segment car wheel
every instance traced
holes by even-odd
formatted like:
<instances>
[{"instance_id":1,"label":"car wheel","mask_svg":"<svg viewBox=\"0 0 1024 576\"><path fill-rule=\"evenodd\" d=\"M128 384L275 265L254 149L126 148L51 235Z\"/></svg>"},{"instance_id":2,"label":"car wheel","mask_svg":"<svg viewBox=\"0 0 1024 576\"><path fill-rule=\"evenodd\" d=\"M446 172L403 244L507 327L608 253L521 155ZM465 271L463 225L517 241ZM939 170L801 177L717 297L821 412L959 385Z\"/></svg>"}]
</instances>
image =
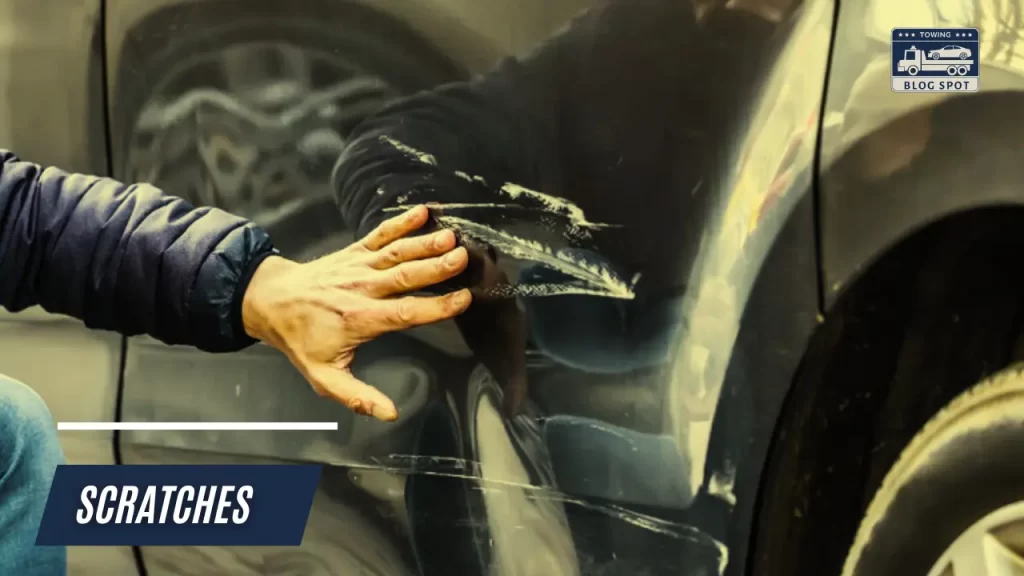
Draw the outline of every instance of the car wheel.
<instances>
[{"instance_id":1,"label":"car wheel","mask_svg":"<svg viewBox=\"0 0 1024 576\"><path fill-rule=\"evenodd\" d=\"M919 69L915 66L910 66L907 70L908 74L912 76L916 76L918 73Z\"/></svg>"},{"instance_id":2,"label":"car wheel","mask_svg":"<svg viewBox=\"0 0 1024 576\"><path fill-rule=\"evenodd\" d=\"M951 66L947 68L947 74L950 76L955 76L957 72L957 68L955 66Z\"/></svg>"},{"instance_id":3,"label":"car wheel","mask_svg":"<svg viewBox=\"0 0 1024 576\"><path fill-rule=\"evenodd\" d=\"M959 56L961 60L962 59L966 59L968 57L968 53L964 52L961 52Z\"/></svg>"},{"instance_id":4,"label":"car wheel","mask_svg":"<svg viewBox=\"0 0 1024 576\"><path fill-rule=\"evenodd\" d=\"M882 576L912 574L935 576L990 576L1020 574L1024 563L1024 388L1024 368L1018 367L999 373L959 396L923 427L893 465L866 512L844 566L843 576Z\"/></svg>"},{"instance_id":5,"label":"car wheel","mask_svg":"<svg viewBox=\"0 0 1024 576\"><path fill-rule=\"evenodd\" d=\"M269 229L282 252L302 260L343 247L352 239L343 229L330 186L330 173L351 131L361 120L395 98L460 78L463 74L430 45L396 22L339 5L306 10L298 6L289 11L265 7L266 14L256 14L248 2L220 2L154 18L153 30L141 29L130 33L118 71L112 116L116 176L129 181L151 181L197 205L215 206L249 218ZM152 37L165 38L169 21L179 30L195 31L168 45L137 45Z\"/></svg>"}]
</instances>

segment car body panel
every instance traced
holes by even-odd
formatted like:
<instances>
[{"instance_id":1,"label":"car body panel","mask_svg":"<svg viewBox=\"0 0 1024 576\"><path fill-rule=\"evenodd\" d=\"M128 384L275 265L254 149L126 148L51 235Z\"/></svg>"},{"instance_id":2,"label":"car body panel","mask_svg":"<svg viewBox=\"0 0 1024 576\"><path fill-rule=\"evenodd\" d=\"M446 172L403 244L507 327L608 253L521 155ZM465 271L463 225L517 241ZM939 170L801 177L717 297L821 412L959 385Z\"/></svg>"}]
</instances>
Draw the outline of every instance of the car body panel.
<instances>
[{"instance_id":1,"label":"car body panel","mask_svg":"<svg viewBox=\"0 0 1024 576\"><path fill-rule=\"evenodd\" d=\"M59 0L8 0L0 3L0 73L5 89L0 99L0 143L27 160L87 173L106 174L107 168L102 49L102 13L100 0L66 3ZM109 421L115 418L122 345L122 338L115 334L85 330L80 322L33 308L14 315L0 309L0 371L25 383L41 394L57 420ZM114 464L113 434L109 432L60 433L68 463ZM69 549L69 562L85 575L136 570L130 548L73 548Z\"/></svg>"},{"instance_id":2,"label":"car body panel","mask_svg":"<svg viewBox=\"0 0 1024 576\"><path fill-rule=\"evenodd\" d=\"M591 4L593 0L561 0L552 3L539 0L511 3L475 2L471 0L432 0L428 2L411 2L400 0L338 0L337 4L353 4L370 8L404 23L455 60L469 73L481 73L503 56L521 53L548 36L579 10ZM192 4L218 0L155 0L144 2L129 0L108 0L108 57L112 63L120 62L125 40L149 17L167 8L187 8ZM309 17L317 17L313 2L292 9L309 13ZM173 29L173 22L167 22L169 33L183 34ZM260 0L271 4L277 0Z\"/></svg>"},{"instance_id":3,"label":"car body panel","mask_svg":"<svg viewBox=\"0 0 1024 576\"><path fill-rule=\"evenodd\" d=\"M709 139L726 160L709 168L701 182L715 182L700 232L680 313L690 330L680 334L672 370L630 378L569 373L541 355L530 355L531 386L546 403L585 423L612 447L617 433L641 432L654 449L676 454L659 464L672 494L655 494L630 480L636 472L614 460L629 456L615 451L587 460L567 452L581 426L537 428L548 415L532 412L509 421L496 410L494 381L477 364L451 323L382 338L361 348L356 373L398 398L403 419L396 425L362 419L316 397L281 355L261 345L232 356L202 354L137 338L128 342L122 418L134 421L339 421L339 431L268 433L133 432L122 434L120 449L125 463L312 461L327 464L303 546L296 550L167 548L142 550L149 573L177 573L215 557L234 573L290 561L308 574L499 573L621 574L740 569L760 470L775 415L817 315L812 169L832 21L831 1L809 0L779 25L778 36L770 45L749 44L749 53L764 55L766 66L744 81L745 91L736 98L736 124ZM503 3L509 16L487 3L438 3L494 48L475 64L465 45L440 44L470 73L480 71L501 55L523 53L565 22L580 4L530 10L517 3ZM119 48L145 18L138 3L108 0L110 70L120 69ZM616 497L574 469L600 465L610 457ZM417 30L418 9L404 3L397 12ZM167 22L167 37L183 35L172 17ZM130 123L113 122L115 142ZM112 82L111 106L118 107L120 88ZM721 40L752 43L726 30ZM747 374L759 374L755 396ZM360 533L358 541L342 535Z\"/></svg>"},{"instance_id":4,"label":"car body panel","mask_svg":"<svg viewBox=\"0 0 1024 576\"><path fill-rule=\"evenodd\" d=\"M1007 122L1013 122L1019 102L1003 96L1024 91L1024 66L1013 38L1024 29L1020 16L1024 4L1016 0L982 0L875 2L846 3L840 8L825 116L834 121L822 139L821 225L823 282L828 307L877 257L911 231L949 215L978 207L1022 203L1024 193L1012 186L907 186L895 192L878 184L886 177L915 163L932 160L950 170L967 170L975 153L954 154L928 143L934 128L932 112L955 106L968 112L957 119L956 114L942 116L946 123L963 122L963 141L986 138L970 125L978 119L971 102L982 108L993 106L993 95L1006 104L989 115L1002 114ZM892 28L935 26L978 28L980 36L980 90L976 93L893 93L889 84L889 35ZM1001 174L1007 185L1016 182L1013 174Z\"/></svg>"}]
</instances>

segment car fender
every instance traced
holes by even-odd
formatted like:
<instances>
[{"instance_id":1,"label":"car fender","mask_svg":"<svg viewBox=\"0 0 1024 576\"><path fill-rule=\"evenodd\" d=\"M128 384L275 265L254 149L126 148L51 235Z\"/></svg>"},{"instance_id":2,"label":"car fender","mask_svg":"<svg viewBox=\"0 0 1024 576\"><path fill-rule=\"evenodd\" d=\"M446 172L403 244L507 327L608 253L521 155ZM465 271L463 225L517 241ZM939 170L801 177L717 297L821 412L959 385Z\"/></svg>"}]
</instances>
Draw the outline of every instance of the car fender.
<instances>
[{"instance_id":1,"label":"car fender","mask_svg":"<svg viewBox=\"0 0 1024 576\"><path fill-rule=\"evenodd\" d=\"M975 169L990 182L984 163L967 162L964 155L986 154L996 141L981 132L1000 123L994 116L1006 106L1018 106L1024 96L1024 64L1012 56L1014 47L997 36L1001 26L1008 25L1019 34L1023 27L1019 20L999 23L1020 13L1024 4L1018 0L1007 3L979 0L975 10L963 10L959 20L940 22L938 13L917 0L899 6L878 2L850 3L840 8L825 114L836 121L823 135L820 196L821 256L826 308L830 307L841 293L884 252L913 230L952 214L984 206L1024 203L1024 192L1011 186L929 186L911 184L897 194L883 193L873 184L925 158L953 174ZM971 93L898 93L891 91L889 33L892 28L939 26L977 28L980 36L979 91ZM954 156L937 141L939 125L962 124L962 137L978 136L979 146ZM1007 183L1019 182L1019 174L1003 174ZM1016 114L1005 116L1003 123L1014 123ZM944 162L935 156L946 155Z\"/></svg>"}]
</instances>

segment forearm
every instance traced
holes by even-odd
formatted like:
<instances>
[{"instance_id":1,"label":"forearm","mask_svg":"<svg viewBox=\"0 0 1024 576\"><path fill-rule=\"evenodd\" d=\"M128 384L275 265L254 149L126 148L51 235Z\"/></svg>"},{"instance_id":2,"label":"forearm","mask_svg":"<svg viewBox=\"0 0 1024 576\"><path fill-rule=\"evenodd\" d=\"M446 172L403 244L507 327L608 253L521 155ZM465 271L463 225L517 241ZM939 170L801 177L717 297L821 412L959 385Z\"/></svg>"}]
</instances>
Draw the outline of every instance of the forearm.
<instances>
[{"instance_id":1,"label":"forearm","mask_svg":"<svg viewBox=\"0 0 1024 576\"><path fill-rule=\"evenodd\" d=\"M148 334L171 344L193 344L210 350L237 349L252 341L237 331L235 293L244 289L244 276L250 262L271 250L267 235L242 219L211 208L197 208L146 184L126 185L111 179L68 173L17 160L13 155L3 152L0 176L0 305L14 312L33 305L83 320L91 328L114 330L127 335Z\"/></svg>"}]
</instances>

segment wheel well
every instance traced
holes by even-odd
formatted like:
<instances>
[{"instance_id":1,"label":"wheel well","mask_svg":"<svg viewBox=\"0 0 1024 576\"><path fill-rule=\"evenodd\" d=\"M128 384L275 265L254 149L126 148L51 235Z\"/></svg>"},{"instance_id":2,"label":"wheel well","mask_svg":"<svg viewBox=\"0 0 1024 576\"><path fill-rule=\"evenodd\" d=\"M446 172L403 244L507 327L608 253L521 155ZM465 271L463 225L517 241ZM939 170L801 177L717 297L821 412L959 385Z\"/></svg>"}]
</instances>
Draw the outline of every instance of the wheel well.
<instances>
[{"instance_id":1,"label":"wheel well","mask_svg":"<svg viewBox=\"0 0 1024 576\"><path fill-rule=\"evenodd\" d=\"M981 208L949 216L922 229L891 248L842 293L831 313L813 336L775 430L759 496L750 573L760 575L838 574L863 512L891 464L921 426L947 402L988 375L1024 357L1021 341L1024 277L1019 255L1024 252L1024 207Z\"/></svg>"},{"instance_id":2,"label":"wheel well","mask_svg":"<svg viewBox=\"0 0 1024 576\"><path fill-rule=\"evenodd\" d=\"M850 100L842 128L824 136L826 145L836 147L841 140L856 142L825 167L819 180L819 215L821 234L822 277L826 310L830 310L841 293L889 247L898 243L909 231L919 229L929 223L982 206L1024 204L1024 193L1020 188L1021 147L1018 143L1024 120L1017 112L1024 104L1024 91L984 92L934 101L891 118L875 128L862 129L883 114L862 102L876 96L876 108L888 98L875 92Z\"/></svg>"}]
</instances>

